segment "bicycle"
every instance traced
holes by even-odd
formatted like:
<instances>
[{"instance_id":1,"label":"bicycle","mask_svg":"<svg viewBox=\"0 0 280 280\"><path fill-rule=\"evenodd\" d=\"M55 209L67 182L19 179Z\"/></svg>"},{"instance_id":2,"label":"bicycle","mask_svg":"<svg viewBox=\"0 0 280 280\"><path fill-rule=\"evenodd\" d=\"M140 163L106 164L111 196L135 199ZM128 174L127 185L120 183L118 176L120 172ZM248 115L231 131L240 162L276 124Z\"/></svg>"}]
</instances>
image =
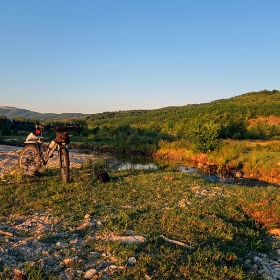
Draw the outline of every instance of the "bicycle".
<instances>
[{"instance_id":1,"label":"bicycle","mask_svg":"<svg viewBox=\"0 0 280 280\"><path fill-rule=\"evenodd\" d=\"M48 144L44 142L44 138L43 133L46 127L43 125L36 124L35 129L35 133L30 133L27 138L25 142L25 146L20 153L18 161L19 168L20 172L24 175L33 176L37 174L43 165L47 165L48 161L53 155L56 149L58 150L59 156L62 179L64 183L69 183L69 169L70 163L69 156L69 152L67 144L70 142L69 136L68 129L73 128L77 129L77 126L58 126L55 128L56 132L56 138Z\"/></svg>"}]
</instances>

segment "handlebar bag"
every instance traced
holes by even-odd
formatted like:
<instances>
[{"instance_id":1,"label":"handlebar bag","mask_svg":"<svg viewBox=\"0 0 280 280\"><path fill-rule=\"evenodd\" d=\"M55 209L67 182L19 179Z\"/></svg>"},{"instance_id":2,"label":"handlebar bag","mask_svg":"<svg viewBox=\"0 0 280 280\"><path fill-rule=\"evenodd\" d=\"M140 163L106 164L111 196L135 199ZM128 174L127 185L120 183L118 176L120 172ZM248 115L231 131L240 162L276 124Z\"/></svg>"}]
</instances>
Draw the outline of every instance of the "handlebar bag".
<instances>
[{"instance_id":1,"label":"handlebar bag","mask_svg":"<svg viewBox=\"0 0 280 280\"><path fill-rule=\"evenodd\" d=\"M70 142L69 133L67 132L58 132L56 135L55 141L57 144L61 144L63 143L68 144Z\"/></svg>"}]
</instances>

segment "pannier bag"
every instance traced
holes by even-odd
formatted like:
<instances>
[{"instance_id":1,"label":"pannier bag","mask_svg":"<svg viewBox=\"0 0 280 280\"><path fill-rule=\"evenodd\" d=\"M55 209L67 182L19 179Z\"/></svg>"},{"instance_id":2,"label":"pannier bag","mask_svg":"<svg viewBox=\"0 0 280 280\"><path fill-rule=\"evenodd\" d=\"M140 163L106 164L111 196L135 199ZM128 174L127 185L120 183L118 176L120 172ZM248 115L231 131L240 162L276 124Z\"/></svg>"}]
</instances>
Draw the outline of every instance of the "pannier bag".
<instances>
[{"instance_id":1,"label":"pannier bag","mask_svg":"<svg viewBox=\"0 0 280 280\"><path fill-rule=\"evenodd\" d=\"M68 144L70 142L69 133L67 132L57 132L56 136L55 141L57 144L61 144L63 143Z\"/></svg>"}]
</instances>

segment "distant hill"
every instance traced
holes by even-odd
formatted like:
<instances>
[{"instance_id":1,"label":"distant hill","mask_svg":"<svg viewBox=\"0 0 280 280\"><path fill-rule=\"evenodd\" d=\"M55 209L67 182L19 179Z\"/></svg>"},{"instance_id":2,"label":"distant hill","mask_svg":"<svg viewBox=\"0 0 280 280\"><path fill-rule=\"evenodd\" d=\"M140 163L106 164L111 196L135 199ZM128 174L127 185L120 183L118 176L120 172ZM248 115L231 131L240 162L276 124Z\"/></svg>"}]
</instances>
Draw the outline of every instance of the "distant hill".
<instances>
[{"instance_id":1,"label":"distant hill","mask_svg":"<svg viewBox=\"0 0 280 280\"><path fill-rule=\"evenodd\" d=\"M119 126L121 130L129 134L128 127L131 127L159 133L166 133L178 138L183 137L187 137L192 128L198 124L201 126L213 122L221 126L221 131L220 135L225 138L236 138L240 139L245 138L267 139L269 138L280 139L280 90L263 90L256 92L251 92L243 94L226 99L221 99L206 103L196 104L190 104L182 106L173 106L151 110L108 112L91 115L85 118L89 127L95 131L100 130L101 140L103 135L101 133L105 133L107 128L118 130Z\"/></svg>"},{"instance_id":2,"label":"distant hill","mask_svg":"<svg viewBox=\"0 0 280 280\"><path fill-rule=\"evenodd\" d=\"M262 90L257 92L251 92L243 94L226 99L215 100L211 102L198 104L191 104L180 106L173 106L151 110L130 110L124 111L106 112L95 114L69 113L58 114L50 113L40 113L24 109L6 106L0 106L0 116L5 115L8 119L23 118L30 120L48 121L51 120L68 120L72 118L84 118L87 123L91 128L107 126L131 125L163 132L182 133L187 130L193 119L199 119L203 122L214 120L224 125L230 122L248 121L251 123L258 119L263 121L269 124L272 120L272 116L274 116L273 122L280 117L280 90Z\"/></svg>"},{"instance_id":3,"label":"distant hill","mask_svg":"<svg viewBox=\"0 0 280 280\"><path fill-rule=\"evenodd\" d=\"M0 116L3 115L7 117L8 119L23 118L30 120L39 120L43 121L50 120L68 120L74 118L82 118L88 116L87 114L77 113L64 113L60 114L50 113L41 113L23 109L7 106L0 106Z\"/></svg>"},{"instance_id":4,"label":"distant hill","mask_svg":"<svg viewBox=\"0 0 280 280\"><path fill-rule=\"evenodd\" d=\"M87 121L93 125L91 126L96 126L108 123L113 124L114 122L126 122L126 124L132 124L136 125L154 127L153 124L157 124L156 125L160 131L166 126L173 127L180 123L186 123L186 121L196 118L202 119L206 121L212 119L223 122L227 122L231 118L237 119L240 118L248 120L263 117L275 116L280 117L280 90L262 90L258 92L250 92L226 99L221 99L206 103L196 104L191 104L180 106L173 106L151 110L108 112L93 114L86 117Z\"/></svg>"}]
</instances>

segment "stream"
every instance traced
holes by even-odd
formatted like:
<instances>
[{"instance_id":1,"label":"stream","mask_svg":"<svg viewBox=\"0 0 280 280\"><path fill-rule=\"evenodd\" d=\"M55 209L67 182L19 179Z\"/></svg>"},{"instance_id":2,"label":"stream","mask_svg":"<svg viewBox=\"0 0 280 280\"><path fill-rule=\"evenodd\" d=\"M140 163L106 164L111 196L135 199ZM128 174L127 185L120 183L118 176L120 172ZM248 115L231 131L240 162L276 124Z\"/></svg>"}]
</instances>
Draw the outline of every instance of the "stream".
<instances>
[{"instance_id":1,"label":"stream","mask_svg":"<svg viewBox=\"0 0 280 280\"><path fill-rule=\"evenodd\" d=\"M231 185L233 184L242 186L243 185L252 187L257 186L263 186L274 185L267 182L252 178L243 178L241 170L235 170L234 172L224 173L223 174L211 169L212 165L203 165L200 167L196 167L191 163L184 163L180 162L174 163L164 161L164 166L171 165L173 170L180 172L191 174L196 174L209 181L216 183L222 183L227 185ZM132 170L158 169L162 168L162 160L157 161L153 158L148 156L138 155L109 154L109 156L111 161L113 161L111 167L113 166L118 170Z\"/></svg>"},{"instance_id":2,"label":"stream","mask_svg":"<svg viewBox=\"0 0 280 280\"><path fill-rule=\"evenodd\" d=\"M110 157L111 164L113 160L114 164L110 166L120 171L127 170L131 170L131 171L135 170L160 169L158 162L153 158L149 156L135 155L112 154ZM190 174L198 174L204 178L211 181L216 182L222 182L228 184L234 183L234 179L214 173L210 174L196 167L190 167L191 164L183 163L173 163L175 170L179 170L177 171ZM116 161L118 162L114 162L114 158Z\"/></svg>"}]
</instances>

